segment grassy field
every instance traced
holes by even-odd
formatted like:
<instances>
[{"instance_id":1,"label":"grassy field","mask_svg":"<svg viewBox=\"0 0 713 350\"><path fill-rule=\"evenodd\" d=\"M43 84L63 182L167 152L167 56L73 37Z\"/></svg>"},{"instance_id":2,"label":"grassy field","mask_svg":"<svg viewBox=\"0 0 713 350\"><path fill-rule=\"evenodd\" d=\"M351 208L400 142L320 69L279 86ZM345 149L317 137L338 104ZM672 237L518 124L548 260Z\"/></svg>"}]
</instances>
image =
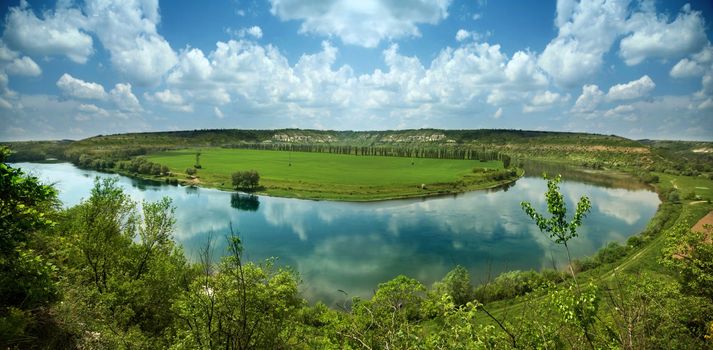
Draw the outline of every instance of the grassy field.
<instances>
[{"instance_id":1,"label":"grassy field","mask_svg":"<svg viewBox=\"0 0 713 350\"><path fill-rule=\"evenodd\" d=\"M577 278L581 281L592 282L600 286L616 281L618 275L625 273L634 276L644 273L652 274L663 280L673 280L672 274L660 262L667 235L666 231L677 225L691 227L701 218L713 210L713 193L708 189L713 188L713 181L702 177L680 176L660 173L656 173L661 179L656 186L659 192L674 188L683 193L693 192L699 197L694 199L683 199L669 207L671 221L659 229L654 229L654 235L649 237L643 245L630 251L626 256L619 260L579 274ZM493 302L485 306L501 320L512 321L513 317L526 314L526 310L533 307L533 303L548 303L548 294L535 292L527 296ZM479 320L488 324L495 326L494 321L482 314L478 314ZM665 215L661 206L656 216ZM571 245L577 245L577 237L571 241ZM599 313L606 314L605 308ZM655 220L649 223L651 227ZM588 224L584 219L584 225ZM662 199L667 202L666 198Z\"/></svg>"},{"instance_id":2,"label":"grassy field","mask_svg":"<svg viewBox=\"0 0 713 350\"><path fill-rule=\"evenodd\" d=\"M236 171L256 169L261 177L261 192L269 195L317 199L356 200L373 200L425 196L460 192L497 186L513 180L509 179L500 181L490 180L487 175L504 170L501 161L486 161L391 157L342 155L337 154L213 148L202 148L197 180L200 185L225 189L231 189L231 174ZM195 164L197 149L182 149L152 154L144 157L150 161L166 165L181 178L186 178L185 170ZM483 168L485 172L474 173L473 168Z\"/></svg>"}]
</instances>

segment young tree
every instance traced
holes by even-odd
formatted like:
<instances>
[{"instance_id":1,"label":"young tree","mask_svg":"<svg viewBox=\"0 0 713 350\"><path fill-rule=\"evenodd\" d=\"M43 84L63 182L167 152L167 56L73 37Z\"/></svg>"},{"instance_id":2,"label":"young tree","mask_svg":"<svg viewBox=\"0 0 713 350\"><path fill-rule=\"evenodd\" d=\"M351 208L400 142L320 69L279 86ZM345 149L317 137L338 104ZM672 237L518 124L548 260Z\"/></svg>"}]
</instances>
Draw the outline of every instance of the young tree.
<instances>
[{"instance_id":1,"label":"young tree","mask_svg":"<svg viewBox=\"0 0 713 350\"><path fill-rule=\"evenodd\" d=\"M194 168L199 169L201 169L200 159L201 153L199 150L196 154L195 159L195 161Z\"/></svg>"},{"instance_id":2,"label":"young tree","mask_svg":"<svg viewBox=\"0 0 713 350\"><path fill-rule=\"evenodd\" d=\"M579 201L574 215L571 221L567 222L567 210L563 195L561 193L558 185L561 180L561 174L549 180L546 176L548 189L545 194L548 211L552 217L546 218L535 210L529 202L521 202L522 208L529 217L533 219L540 230L548 235L555 243L564 245L566 249L568 256L570 270L574 279L574 272L570 252L568 246L568 241L578 235L576 230L581 225L583 220L591 209L591 204L588 196L582 196Z\"/></svg>"}]
</instances>

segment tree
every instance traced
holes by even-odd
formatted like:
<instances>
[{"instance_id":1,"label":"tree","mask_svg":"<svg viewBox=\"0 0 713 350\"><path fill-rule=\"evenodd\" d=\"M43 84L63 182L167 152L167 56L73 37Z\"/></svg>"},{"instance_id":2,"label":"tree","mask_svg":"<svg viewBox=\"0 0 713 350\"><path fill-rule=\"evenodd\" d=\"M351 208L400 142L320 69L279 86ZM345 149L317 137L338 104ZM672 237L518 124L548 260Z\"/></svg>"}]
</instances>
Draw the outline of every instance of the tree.
<instances>
[{"instance_id":1,"label":"tree","mask_svg":"<svg viewBox=\"0 0 713 350\"><path fill-rule=\"evenodd\" d=\"M181 349L271 349L292 348L289 343L298 325L297 312L303 302L298 293L296 276L289 270L275 269L270 261L264 264L244 263L242 255L242 244L238 236L231 233L228 239L229 256L223 258L216 273L211 272L209 253L203 254L204 276L195 279L190 288L182 294L173 307L181 322L177 324L179 330L174 348Z\"/></svg>"},{"instance_id":2,"label":"tree","mask_svg":"<svg viewBox=\"0 0 713 350\"><path fill-rule=\"evenodd\" d=\"M197 169L201 169L200 159L201 153L202 152L198 151L195 156L195 161L194 168Z\"/></svg>"},{"instance_id":3,"label":"tree","mask_svg":"<svg viewBox=\"0 0 713 350\"><path fill-rule=\"evenodd\" d=\"M468 272L464 267L457 265L453 270L449 271L443 279L434 285L434 289L439 294L447 294L452 297L453 301L457 306L461 306L472 300L473 296L473 288L470 282L470 276Z\"/></svg>"},{"instance_id":4,"label":"tree","mask_svg":"<svg viewBox=\"0 0 713 350\"><path fill-rule=\"evenodd\" d=\"M232 184L235 189L254 189L259 186L260 177L257 171L253 170L246 171L240 171L232 173Z\"/></svg>"},{"instance_id":5,"label":"tree","mask_svg":"<svg viewBox=\"0 0 713 350\"><path fill-rule=\"evenodd\" d=\"M570 269L574 278L574 271L572 268L572 261L568 245L568 241L578 235L576 230L581 225L583 220L591 209L591 204L588 196L582 196L579 201L574 215L571 221L567 222L567 210L563 195L561 193L558 185L561 180L561 174L552 179L547 179L546 175L543 177L547 180L547 185L548 189L545 194L548 211L551 215L551 218L546 218L535 210L529 202L521 202L522 208L529 217L533 219L540 230L548 235L555 243L564 245L567 251Z\"/></svg>"},{"instance_id":6,"label":"tree","mask_svg":"<svg viewBox=\"0 0 713 350\"><path fill-rule=\"evenodd\" d=\"M41 184L37 178L27 175L20 169L14 168L5 163L10 151L5 147L0 147L0 347L15 348L11 344L26 337L25 328L33 320L30 311L45 306L56 297L56 287L54 279L56 267L35 247L36 235L42 230L49 229L55 225L55 221L50 218L54 215L58 205L55 191L52 187Z\"/></svg>"},{"instance_id":7,"label":"tree","mask_svg":"<svg viewBox=\"0 0 713 350\"><path fill-rule=\"evenodd\" d=\"M547 234L555 243L564 245L567 252L569 267L576 288L563 289L551 294L551 302L561 314L566 323L581 330L589 346L594 348L592 330L599 304L598 289L591 283L583 289L580 288L576 278L568 245L568 241L578 235L576 230L582 223L583 219L591 209L591 204L587 196L581 196L572 220L567 222L567 211L564 197L561 193L558 184L561 180L561 174L552 179L548 179L548 189L545 194L548 211L552 217L546 218L541 214L536 212L529 202L521 202L521 206L527 215L531 217L542 232Z\"/></svg>"},{"instance_id":8,"label":"tree","mask_svg":"<svg viewBox=\"0 0 713 350\"><path fill-rule=\"evenodd\" d=\"M702 230L698 231L691 230L686 224L680 224L666 232L667 237L662 261L666 266L673 268L679 276L683 291L688 294L704 296L713 302L713 245L709 242L713 234L713 226L704 224Z\"/></svg>"}]
</instances>

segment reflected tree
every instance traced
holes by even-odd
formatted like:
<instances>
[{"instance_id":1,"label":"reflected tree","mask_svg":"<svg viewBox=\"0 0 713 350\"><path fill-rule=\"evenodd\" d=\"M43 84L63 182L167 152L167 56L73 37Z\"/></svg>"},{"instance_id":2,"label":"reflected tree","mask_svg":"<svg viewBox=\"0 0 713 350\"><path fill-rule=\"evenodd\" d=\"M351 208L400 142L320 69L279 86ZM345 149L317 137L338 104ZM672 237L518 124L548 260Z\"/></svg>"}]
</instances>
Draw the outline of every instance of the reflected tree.
<instances>
[{"instance_id":1,"label":"reflected tree","mask_svg":"<svg viewBox=\"0 0 713 350\"><path fill-rule=\"evenodd\" d=\"M258 211L260 204L258 197L254 195L248 194L247 195L238 193L233 193L231 196L230 204L232 208L245 211Z\"/></svg>"}]
</instances>

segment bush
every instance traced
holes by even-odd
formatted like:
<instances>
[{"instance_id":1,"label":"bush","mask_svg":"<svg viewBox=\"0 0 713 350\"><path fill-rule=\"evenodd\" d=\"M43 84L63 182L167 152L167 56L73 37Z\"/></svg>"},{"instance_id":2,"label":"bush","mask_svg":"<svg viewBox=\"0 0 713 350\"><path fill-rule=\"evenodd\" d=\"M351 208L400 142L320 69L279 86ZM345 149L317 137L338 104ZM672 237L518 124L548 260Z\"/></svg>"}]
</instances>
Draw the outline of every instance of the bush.
<instances>
[{"instance_id":1,"label":"bush","mask_svg":"<svg viewBox=\"0 0 713 350\"><path fill-rule=\"evenodd\" d=\"M253 170L246 171L240 171L232 173L232 184L235 189L253 189L258 187L260 177L257 171Z\"/></svg>"},{"instance_id":2,"label":"bush","mask_svg":"<svg viewBox=\"0 0 713 350\"><path fill-rule=\"evenodd\" d=\"M197 172L197 170L193 168L187 168L185 171L186 174L190 176L194 176Z\"/></svg>"}]
</instances>

